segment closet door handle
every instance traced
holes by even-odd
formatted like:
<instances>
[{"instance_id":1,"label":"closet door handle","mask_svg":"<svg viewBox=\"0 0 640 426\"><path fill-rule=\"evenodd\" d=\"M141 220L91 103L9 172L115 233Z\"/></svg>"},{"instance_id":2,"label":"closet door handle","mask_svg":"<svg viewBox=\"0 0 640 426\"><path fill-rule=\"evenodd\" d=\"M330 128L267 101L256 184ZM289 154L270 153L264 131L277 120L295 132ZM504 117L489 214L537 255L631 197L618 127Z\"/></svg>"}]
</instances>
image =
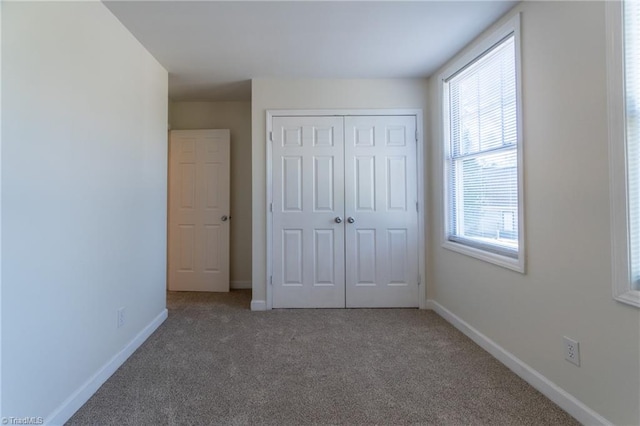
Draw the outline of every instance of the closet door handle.
<instances>
[{"instance_id":1,"label":"closet door handle","mask_svg":"<svg viewBox=\"0 0 640 426\"><path fill-rule=\"evenodd\" d=\"M342 223L342 218L339 216L337 217L333 220L337 223Z\"/></svg>"},{"instance_id":2,"label":"closet door handle","mask_svg":"<svg viewBox=\"0 0 640 426\"><path fill-rule=\"evenodd\" d=\"M348 217L347 222L351 224L355 222L355 219L352 217Z\"/></svg>"}]
</instances>

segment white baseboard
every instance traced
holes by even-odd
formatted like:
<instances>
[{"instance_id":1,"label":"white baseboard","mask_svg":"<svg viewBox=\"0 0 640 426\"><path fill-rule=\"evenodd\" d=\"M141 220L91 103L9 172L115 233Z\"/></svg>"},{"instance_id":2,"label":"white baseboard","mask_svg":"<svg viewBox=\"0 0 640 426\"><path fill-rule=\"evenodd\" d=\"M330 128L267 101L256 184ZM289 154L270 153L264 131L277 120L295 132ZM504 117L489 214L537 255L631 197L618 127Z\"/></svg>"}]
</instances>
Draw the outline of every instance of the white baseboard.
<instances>
[{"instance_id":1,"label":"white baseboard","mask_svg":"<svg viewBox=\"0 0 640 426\"><path fill-rule=\"evenodd\" d=\"M266 305L266 301L262 300L252 300L251 303L251 311L266 311L267 309Z\"/></svg>"},{"instance_id":2,"label":"white baseboard","mask_svg":"<svg viewBox=\"0 0 640 426\"><path fill-rule=\"evenodd\" d=\"M231 281L230 284L230 288L233 289L252 289L252 282L250 281Z\"/></svg>"},{"instance_id":3,"label":"white baseboard","mask_svg":"<svg viewBox=\"0 0 640 426\"><path fill-rule=\"evenodd\" d=\"M581 402L576 398L558 386L550 380L474 328L469 324L444 307L434 300L427 300L427 308L434 311L515 373L584 425L609 425L613 424Z\"/></svg>"},{"instance_id":4,"label":"white baseboard","mask_svg":"<svg viewBox=\"0 0 640 426\"><path fill-rule=\"evenodd\" d=\"M45 420L44 424L56 426L62 425L71 418L79 408L86 403L89 399L115 372L147 339L168 317L168 311L165 309L155 318L123 348L120 352L115 355L77 390L68 398Z\"/></svg>"}]
</instances>

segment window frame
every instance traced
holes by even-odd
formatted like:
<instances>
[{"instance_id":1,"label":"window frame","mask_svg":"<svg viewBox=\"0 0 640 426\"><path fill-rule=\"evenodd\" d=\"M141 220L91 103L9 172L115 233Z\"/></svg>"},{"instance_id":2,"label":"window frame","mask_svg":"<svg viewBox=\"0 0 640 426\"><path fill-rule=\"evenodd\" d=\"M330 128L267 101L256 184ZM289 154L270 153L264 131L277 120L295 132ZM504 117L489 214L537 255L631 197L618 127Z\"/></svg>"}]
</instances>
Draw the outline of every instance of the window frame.
<instances>
[{"instance_id":1,"label":"window frame","mask_svg":"<svg viewBox=\"0 0 640 426\"><path fill-rule=\"evenodd\" d=\"M623 1L606 3L607 47L606 51L607 65L608 128L610 188L611 251L612 261L612 282L613 298L617 301L640 308L640 290L633 289L631 274L628 190L626 123L626 103L625 88Z\"/></svg>"},{"instance_id":2,"label":"window frame","mask_svg":"<svg viewBox=\"0 0 640 426\"><path fill-rule=\"evenodd\" d=\"M441 237L441 247L509 269L521 273L525 273L525 244L524 211L523 158L522 107L521 72L521 49L520 26L521 14L517 13L504 23L478 41L466 52L451 62L439 76L438 82L442 116L440 121L442 142L442 160L443 222ZM449 102L447 81L452 77L474 63L511 35L514 35L516 84L516 104L517 136L516 146L517 158L518 202L517 228L518 232L518 249L515 258L502 254L490 244L483 248L483 244L467 244L458 238L454 241L450 239L451 231L451 197L456 196L450 192L450 170L452 162L450 156L451 144L450 137Z\"/></svg>"}]
</instances>

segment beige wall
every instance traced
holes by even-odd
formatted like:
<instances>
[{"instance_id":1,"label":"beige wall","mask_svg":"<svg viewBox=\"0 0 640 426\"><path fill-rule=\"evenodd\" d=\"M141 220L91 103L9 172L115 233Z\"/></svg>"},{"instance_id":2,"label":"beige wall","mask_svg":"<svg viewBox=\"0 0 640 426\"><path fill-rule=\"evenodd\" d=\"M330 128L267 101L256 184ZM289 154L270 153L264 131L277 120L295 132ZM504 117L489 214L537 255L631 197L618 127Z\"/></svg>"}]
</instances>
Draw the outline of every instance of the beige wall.
<instances>
[{"instance_id":1,"label":"beige wall","mask_svg":"<svg viewBox=\"0 0 640 426\"><path fill-rule=\"evenodd\" d=\"M527 271L524 275L440 248L439 233L434 233L430 246L428 297L435 300L605 418L618 425L640 424L640 310L612 300L609 212L609 194L605 41L605 8L603 2L525 2L517 7L522 11L522 79L523 97L525 214ZM432 211L430 228L442 230L442 183L440 151L434 148L431 155ZM562 338L565 334L580 342L582 366L577 367L564 360ZM437 78L431 78L430 85L432 111L439 112ZM433 125L432 149L442 139ZM432 123L440 124L439 115L433 115Z\"/></svg>"},{"instance_id":2,"label":"beige wall","mask_svg":"<svg viewBox=\"0 0 640 426\"><path fill-rule=\"evenodd\" d=\"M0 417L42 416L50 424L62 424L92 392L93 388L124 355L120 352L166 314L166 179L167 73L100 1L88 2L2 2L2 272L2 411ZM117 329L116 312L121 307L125 307L125 324Z\"/></svg>"},{"instance_id":3,"label":"beige wall","mask_svg":"<svg viewBox=\"0 0 640 426\"><path fill-rule=\"evenodd\" d=\"M423 79L340 80L283 80L253 79L252 84L252 143L253 191L252 195L253 205L253 301L259 303L266 301L266 136L266 111L270 109L367 109L410 108L426 110L428 101L427 92L427 81Z\"/></svg>"},{"instance_id":4,"label":"beige wall","mask_svg":"<svg viewBox=\"0 0 640 426\"><path fill-rule=\"evenodd\" d=\"M231 210L230 251L230 277L232 288L250 288L251 282L251 144L251 102L170 102L169 119L172 130L204 129L230 129L231 133Z\"/></svg>"}]
</instances>

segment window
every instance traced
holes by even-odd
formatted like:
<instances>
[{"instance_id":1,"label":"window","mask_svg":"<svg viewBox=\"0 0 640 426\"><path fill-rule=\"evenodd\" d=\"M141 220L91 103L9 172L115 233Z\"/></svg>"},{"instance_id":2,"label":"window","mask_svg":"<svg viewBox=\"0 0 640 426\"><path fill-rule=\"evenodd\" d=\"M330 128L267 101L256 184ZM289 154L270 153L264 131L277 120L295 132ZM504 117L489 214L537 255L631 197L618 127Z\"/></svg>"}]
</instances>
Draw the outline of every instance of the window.
<instances>
[{"instance_id":1,"label":"window","mask_svg":"<svg viewBox=\"0 0 640 426\"><path fill-rule=\"evenodd\" d=\"M446 222L444 240L445 247L519 271L524 272L522 243L521 144L519 94L519 14L489 37L472 52L458 61L442 75L445 158L445 210Z\"/></svg>"},{"instance_id":2,"label":"window","mask_svg":"<svg viewBox=\"0 0 640 426\"><path fill-rule=\"evenodd\" d=\"M628 154L627 161L627 167L629 179L629 203L632 288L640 291L640 145L640 16L640 2L627 1L624 5L624 28L625 38L624 42L625 50L624 58L625 62L626 138Z\"/></svg>"},{"instance_id":3,"label":"window","mask_svg":"<svg viewBox=\"0 0 640 426\"><path fill-rule=\"evenodd\" d=\"M608 56L609 102L609 129L611 192L613 295L615 299L640 307L640 61L640 1L623 1L607 3Z\"/></svg>"}]
</instances>

